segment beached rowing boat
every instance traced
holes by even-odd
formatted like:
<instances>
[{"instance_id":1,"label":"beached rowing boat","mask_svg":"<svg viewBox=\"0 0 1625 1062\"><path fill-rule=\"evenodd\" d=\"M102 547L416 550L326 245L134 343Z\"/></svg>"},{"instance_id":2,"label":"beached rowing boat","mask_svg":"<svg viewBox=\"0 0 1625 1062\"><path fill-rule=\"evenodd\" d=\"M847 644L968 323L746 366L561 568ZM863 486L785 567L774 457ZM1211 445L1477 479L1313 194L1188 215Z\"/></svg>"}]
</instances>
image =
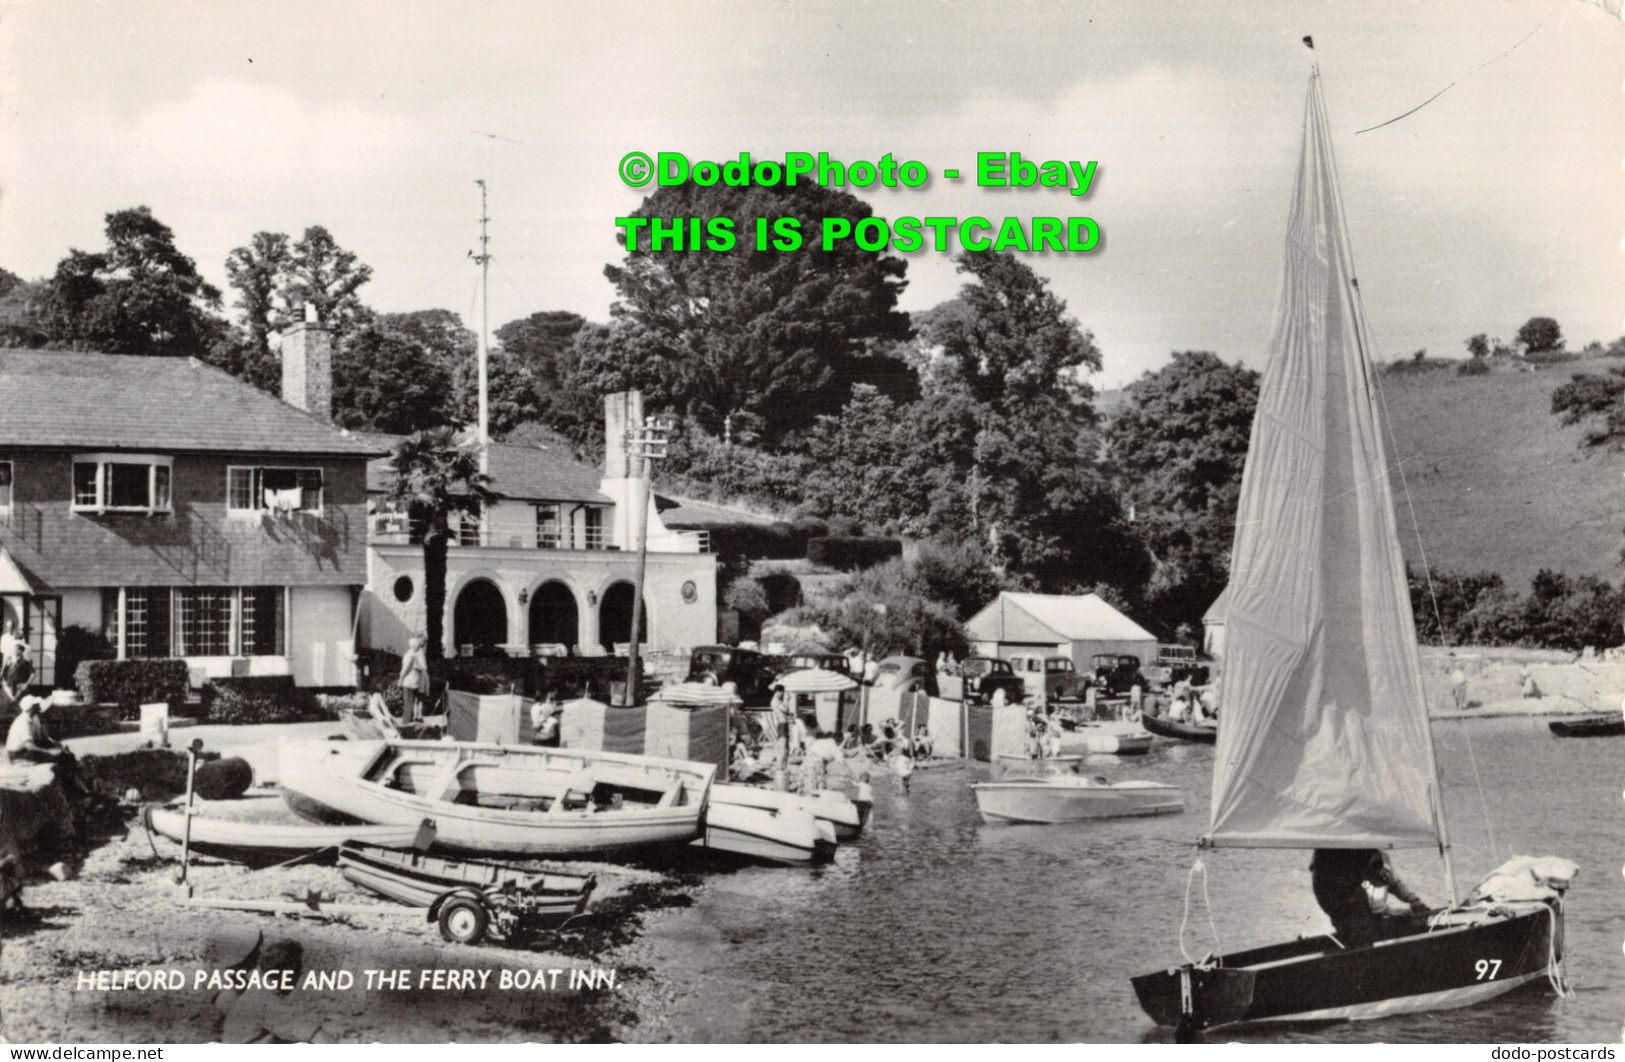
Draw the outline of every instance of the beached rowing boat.
<instances>
[{"instance_id":1,"label":"beached rowing boat","mask_svg":"<svg viewBox=\"0 0 1625 1062\"><path fill-rule=\"evenodd\" d=\"M480 891L497 890L523 899L524 913L539 928L555 928L584 910L597 884L594 876L530 870L517 866L440 857L363 843L347 842L338 851L338 864L347 880L378 894L410 906L427 908L453 888L470 887Z\"/></svg>"},{"instance_id":2,"label":"beached rowing boat","mask_svg":"<svg viewBox=\"0 0 1625 1062\"><path fill-rule=\"evenodd\" d=\"M412 848L418 841L423 820L395 825L356 825L322 826L299 822L289 823L238 821L195 812L191 818L189 849L201 854L255 866L268 866L333 848L351 840L399 848ZM183 809L149 805L142 810L143 820L151 831L179 844L185 835L187 817Z\"/></svg>"},{"instance_id":3,"label":"beached rowing boat","mask_svg":"<svg viewBox=\"0 0 1625 1062\"><path fill-rule=\"evenodd\" d=\"M299 814L317 821L404 824L432 818L436 825L436 845L453 851L524 856L615 852L662 844L685 844L701 835L714 765L603 752L452 742L376 741L287 744L282 748L281 781L285 801Z\"/></svg>"}]
</instances>

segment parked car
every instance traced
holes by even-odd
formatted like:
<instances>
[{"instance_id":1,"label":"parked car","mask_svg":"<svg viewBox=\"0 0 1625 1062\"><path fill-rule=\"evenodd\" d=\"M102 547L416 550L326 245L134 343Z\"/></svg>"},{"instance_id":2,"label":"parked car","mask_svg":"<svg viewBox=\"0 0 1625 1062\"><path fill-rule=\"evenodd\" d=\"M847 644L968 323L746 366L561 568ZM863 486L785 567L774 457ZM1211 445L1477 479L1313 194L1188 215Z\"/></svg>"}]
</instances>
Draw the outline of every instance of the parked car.
<instances>
[{"instance_id":1,"label":"parked car","mask_svg":"<svg viewBox=\"0 0 1625 1062\"><path fill-rule=\"evenodd\" d=\"M771 700L773 683L779 673L767 665L767 658L757 651L730 646L715 645L698 647L692 650L690 668L686 681L711 683L719 685L732 682L746 707L767 706Z\"/></svg>"},{"instance_id":2,"label":"parked car","mask_svg":"<svg viewBox=\"0 0 1625 1062\"><path fill-rule=\"evenodd\" d=\"M830 652L804 652L778 656L763 657L766 664L778 675L798 670L819 669L850 675L850 661L844 654Z\"/></svg>"},{"instance_id":3,"label":"parked car","mask_svg":"<svg viewBox=\"0 0 1625 1062\"><path fill-rule=\"evenodd\" d=\"M1077 672L1071 659L1063 655L1034 652L1017 652L1008 658L1013 671L1024 683L1026 696L1047 704L1084 700L1089 680Z\"/></svg>"},{"instance_id":4,"label":"parked car","mask_svg":"<svg viewBox=\"0 0 1625 1062\"><path fill-rule=\"evenodd\" d=\"M932 696L939 696L935 666L920 658L904 656L893 656L885 658L879 662L876 676L871 684L875 689L884 691L897 690L908 692L924 691Z\"/></svg>"},{"instance_id":5,"label":"parked car","mask_svg":"<svg viewBox=\"0 0 1625 1062\"><path fill-rule=\"evenodd\" d=\"M1003 689L1007 703L1019 704L1024 700L1026 693L1025 682L1015 673L1009 661L991 657L969 656L959 663L957 669L962 682L962 698L969 703L990 703L996 691Z\"/></svg>"},{"instance_id":6,"label":"parked car","mask_svg":"<svg viewBox=\"0 0 1625 1062\"><path fill-rule=\"evenodd\" d=\"M1139 658L1130 654L1096 654L1091 659L1091 667L1086 677L1095 688L1099 696L1120 696L1128 694L1135 685L1145 685Z\"/></svg>"},{"instance_id":7,"label":"parked car","mask_svg":"<svg viewBox=\"0 0 1625 1062\"><path fill-rule=\"evenodd\" d=\"M1199 660L1196 649L1182 645L1160 645L1156 662L1144 668L1142 673L1148 686L1161 689L1187 679L1192 685L1207 685L1211 669Z\"/></svg>"}]
</instances>

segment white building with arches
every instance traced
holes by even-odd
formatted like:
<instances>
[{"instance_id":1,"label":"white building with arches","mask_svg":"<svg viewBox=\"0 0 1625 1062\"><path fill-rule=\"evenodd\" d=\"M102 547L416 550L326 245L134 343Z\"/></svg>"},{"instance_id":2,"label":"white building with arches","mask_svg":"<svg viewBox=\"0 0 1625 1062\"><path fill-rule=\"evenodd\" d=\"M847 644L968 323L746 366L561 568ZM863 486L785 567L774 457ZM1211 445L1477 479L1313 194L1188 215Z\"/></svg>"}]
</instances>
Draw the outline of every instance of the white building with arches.
<instances>
[{"instance_id":1,"label":"white building with arches","mask_svg":"<svg viewBox=\"0 0 1625 1062\"><path fill-rule=\"evenodd\" d=\"M644 479L640 462L627 455L626 430L642 421L641 395L626 393L606 397L606 465L603 475L557 449L491 444L488 463L496 499L476 520L463 521L448 552L444 640L446 653L503 651L516 656L542 651L601 656L629 643ZM703 533L669 531L652 505L649 513L642 644L653 650L682 650L714 641L717 627L716 560ZM406 515L390 511L386 500L393 473L388 457L369 466L369 565L360 643L401 653L412 633L426 629L422 549Z\"/></svg>"}]
</instances>

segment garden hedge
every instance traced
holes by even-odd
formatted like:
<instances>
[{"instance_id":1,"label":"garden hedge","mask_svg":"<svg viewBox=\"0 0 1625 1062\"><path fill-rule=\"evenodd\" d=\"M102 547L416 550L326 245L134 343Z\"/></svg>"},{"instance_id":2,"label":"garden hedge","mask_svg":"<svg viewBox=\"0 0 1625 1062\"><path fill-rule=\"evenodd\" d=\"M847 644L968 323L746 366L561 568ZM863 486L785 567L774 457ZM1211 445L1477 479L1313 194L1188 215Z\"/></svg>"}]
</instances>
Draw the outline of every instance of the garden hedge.
<instances>
[{"instance_id":1,"label":"garden hedge","mask_svg":"<svg viewBox=\"0 0 1625 1062\"><path fill-rule=\"evenodd\" d=\"M871 567L902 555L902 542L896 539L854 536L850 537L827 536L810 540L807 545L807 558L814 563L839 570L850 571Z\"/></svg>"},{"instance_id":2,"label":"garden hedge","mask_svg":"<svg viewBox=\"0 0 1625 1062\"><path fill-rule=\"evenodd\" d=\"M74 675L81 700L88 704L116 704L125 713L138 711L141 704L163 702L174 708L185 702L189 687L189 669L185 661L178 659L136 659L132 660L88 660L80 662Z\"/></svg>"},{"instance_id":3,"label":"garden hedge","mask_svg":"<svg viewBox=\"0 0 1625 1062\"><path fill-rule=\"evenodd\" d=\"M215 679L205 688L206 718L211 723L245 725L312 721L330 717L318 708L314 699L296 687L292 675L276 676L247 676Z\"/></svg>"}]
</instances>

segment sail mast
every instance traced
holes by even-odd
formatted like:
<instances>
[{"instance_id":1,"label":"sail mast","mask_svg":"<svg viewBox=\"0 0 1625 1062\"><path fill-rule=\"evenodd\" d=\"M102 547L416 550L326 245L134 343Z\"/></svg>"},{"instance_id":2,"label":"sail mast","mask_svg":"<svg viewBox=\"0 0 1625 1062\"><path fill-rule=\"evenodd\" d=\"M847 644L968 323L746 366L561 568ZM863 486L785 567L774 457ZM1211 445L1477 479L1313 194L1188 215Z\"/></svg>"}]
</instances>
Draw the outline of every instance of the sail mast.
<instances>
[{"instance_id":1,"label":"sail mast","mask_svg":"<svg viewBox=\"0 0 1625 1062\"><path fill-rule=\"evenodd\" d=\"M1331 179L1331 188L1338 201L1337 220L1342 230L1339 245L1349 286L1348 298L1353 320L1353 336L1359 351L1359 364L1364 376L1362 383L1377 416L1385 420L1374 396L1380 392L1380 382L1373 377L1371 352L1373 345L1353 257L1352 240L1348 227L1346 210L1342 209L1342 188L1336 160L1335 146L1328 137L1326 148ZM1446 884L1453 906L1460 900L1455 881L1444 799L1442 778L1438 765L1435 737L1430 719L1424 729L1428 768L1433 780L1432 796L1440 854L1443 862ZM1322 125L1330 128L1323 93L1319 90L1320 72L1316 62L1313 66L1314 99ZM1418 659L1413 663L1416 689L1425 689ZM1408 598L1408 585L1403 588Z\"/></svg>"}]
</instances>

